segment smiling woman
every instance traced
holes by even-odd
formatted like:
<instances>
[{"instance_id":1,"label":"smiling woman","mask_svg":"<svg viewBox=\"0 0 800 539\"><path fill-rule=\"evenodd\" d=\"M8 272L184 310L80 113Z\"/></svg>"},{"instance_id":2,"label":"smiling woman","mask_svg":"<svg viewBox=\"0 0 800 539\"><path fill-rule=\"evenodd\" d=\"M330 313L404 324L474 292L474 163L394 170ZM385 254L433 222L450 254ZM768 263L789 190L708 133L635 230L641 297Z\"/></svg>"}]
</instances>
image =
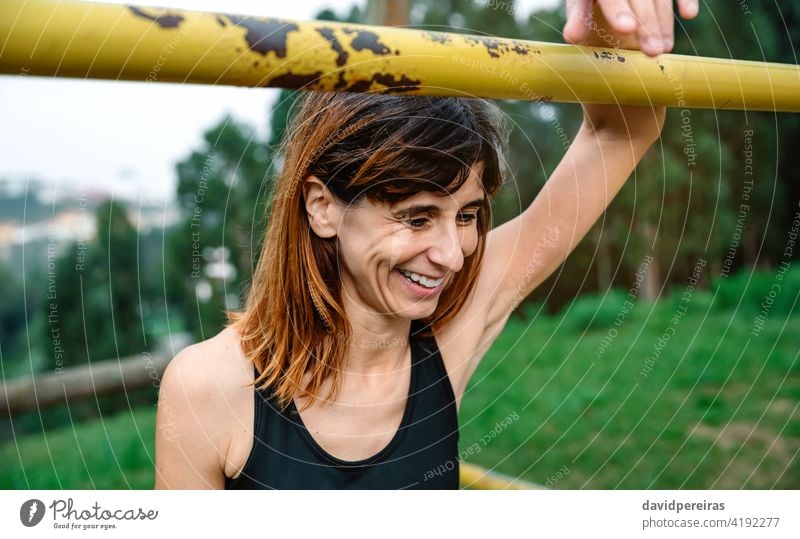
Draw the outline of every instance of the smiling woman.
<instances>
[{"instance_id":1,"label":"smiling woman","mask_svg":"<svg viewBox=\"0 0 800 539\"><path fill-rule=\"evenodd\" d=\"M194 443L175 433L183 415L193 415L201 432L213 440L220 473L198 475L207 486L217 486L223 474L226 488L401 488L405 487L456 488L459 469L451 465L448 476L427 482L425 473L457 458L456 398L433 333L459 316L477 280L490 223L490 202L501 186L504 137L499 109L487 100L354 94L310 93L305 96L283 143L284 164L273 193L267 234L244 312L232 313L232 325L215 338L181 352L166 371L161 393L157 450L165 469L158 474L162 486L198 486L196 482L184 483L186 473L172 474ZM217 404L206 411L190 395L210 392ZM206 413L216 414L217 420L201 419ZM174 384L184 385L183 390L169 391ZM203 366L213 355L214 368ZM230 383L230 394L218 389Z\"/></svg>"},{"instance_id":2,"label":"smiling woman","mask_svg":"<svg viewBox=\"0 0 800 539\"><path fill-rule=\"evenodd\" d=\"M476 277L489 224L489 198L501 185L499 150L502 142L497 126L497 109L485 100L312 93L305 100L286 139L284 170L276 186L267 237L253 281L246 311L237 320L244 350L262 374L258 381L274 387L279 404L286 405L300 386L301 395L315 401L325 380L330 380L330 398L335 399L353 330L352 318L368 313L380 325L416 319L442 324L456 315ZM426 277L420 285L400 274L402 270ZM431 289L424 285L448 275L448 284ZM310 384L305 388L298 382L308 372ZM436 301L431 292L442 292ZM467 205L457 203L466 196Z\"/></svg>"}]
</instances>

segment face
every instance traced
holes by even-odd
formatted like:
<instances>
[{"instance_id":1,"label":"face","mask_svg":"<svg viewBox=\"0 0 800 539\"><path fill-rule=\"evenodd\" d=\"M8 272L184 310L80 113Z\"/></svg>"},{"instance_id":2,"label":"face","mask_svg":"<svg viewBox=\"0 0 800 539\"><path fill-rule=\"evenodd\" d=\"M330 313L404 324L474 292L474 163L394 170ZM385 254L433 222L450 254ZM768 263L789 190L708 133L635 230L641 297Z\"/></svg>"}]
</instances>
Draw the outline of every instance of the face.
<instances>
[{"instance_id":1,"label":"face","mask_svg":"<svg viewBox=\"0 0 800 539\"><path fill-rule=\"evenodd\" d=\"M443 290L452 281L455 274L463 268L465 259L474 253L478 245L477 212L485 195L480 179L480 166L474 166L467 181L452 195L439 196L433 193L423 192L396 204L374 203L364 199L345 209L337 233L340 257L338 261L343 283L343 294L347 296L348 303L354 303L375 312L411 319L418 319L433 315Z\"/></svg>"}]
</instances>

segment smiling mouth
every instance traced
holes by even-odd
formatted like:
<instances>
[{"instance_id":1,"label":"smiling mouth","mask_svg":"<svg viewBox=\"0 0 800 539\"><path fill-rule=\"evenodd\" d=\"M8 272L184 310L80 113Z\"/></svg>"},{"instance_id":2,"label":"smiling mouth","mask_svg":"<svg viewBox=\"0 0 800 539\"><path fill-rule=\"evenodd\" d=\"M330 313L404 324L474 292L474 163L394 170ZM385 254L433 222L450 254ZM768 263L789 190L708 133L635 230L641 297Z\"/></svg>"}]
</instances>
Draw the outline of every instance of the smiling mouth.
<instances>
[{"instance_id":1,"label":"smiling mouth","mask_svg":"<svg viewBox=\"0 0 800 539\"><path fill-rule=\"evenodd\" d=\"M397 270L410 281L420 286L430 289L434 289L441 285L444 282L446 275L436 279L402 269Z\"/></svg>"}]
</instances>

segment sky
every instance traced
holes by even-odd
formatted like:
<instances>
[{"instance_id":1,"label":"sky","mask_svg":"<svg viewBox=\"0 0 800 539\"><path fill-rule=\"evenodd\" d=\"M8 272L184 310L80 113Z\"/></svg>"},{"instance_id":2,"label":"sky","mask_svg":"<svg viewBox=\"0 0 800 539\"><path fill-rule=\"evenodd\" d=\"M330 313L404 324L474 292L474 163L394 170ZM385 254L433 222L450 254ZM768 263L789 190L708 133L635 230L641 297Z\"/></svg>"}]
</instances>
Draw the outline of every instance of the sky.
<instances>
[{"instance_id":1,"label":"sky","mask_svg":"<svg viewBox=\"0 0 800 539\"><path fill-rule=\"evenodd\" d=\"M265 135L268 112L280 90L182 84L158 84L0 75L0 177L15 181L40 180L58 197L58 192L93 190L145 203L160 203L173 197L176 181L173 165L201 145L202 133L228 114L256 128L261 135ZM140 0L137 4L305 20L311 19L324 8L329 8L344 16L354 3L364 8L366 1L298 0L283 2L258 0ZM560 0L516 0L516 17L526 17L536 8L558 6ZM479 0L488 6L503 3L496 0ZM130 3L125 0L104 0L114 4Z\"/></svg>"}]
</instances>

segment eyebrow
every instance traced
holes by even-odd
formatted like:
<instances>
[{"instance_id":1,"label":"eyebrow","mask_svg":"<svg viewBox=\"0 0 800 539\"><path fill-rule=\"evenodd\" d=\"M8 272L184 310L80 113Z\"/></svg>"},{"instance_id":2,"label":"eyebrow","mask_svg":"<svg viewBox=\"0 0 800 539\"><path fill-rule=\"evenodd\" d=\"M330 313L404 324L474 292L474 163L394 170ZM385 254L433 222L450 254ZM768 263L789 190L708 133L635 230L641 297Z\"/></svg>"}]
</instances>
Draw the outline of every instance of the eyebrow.
<instances>
[{"instance_id":1,"label":"eyebrow","mask_svg":"<svg viewBox=\"0 0 800 539\"><path fill-rule=\"evenodd\" d=\"M435 213L441 211L441 209L438 205L432 204L427 204L425 205L414 205L407 207L401 207L396 210L399 213L411 214L424 213ZM466 210L464 209L480 208L485 198L479 198L469 202L462 207L461 207L459 211Z\"/></svg>"}]
</instances>

